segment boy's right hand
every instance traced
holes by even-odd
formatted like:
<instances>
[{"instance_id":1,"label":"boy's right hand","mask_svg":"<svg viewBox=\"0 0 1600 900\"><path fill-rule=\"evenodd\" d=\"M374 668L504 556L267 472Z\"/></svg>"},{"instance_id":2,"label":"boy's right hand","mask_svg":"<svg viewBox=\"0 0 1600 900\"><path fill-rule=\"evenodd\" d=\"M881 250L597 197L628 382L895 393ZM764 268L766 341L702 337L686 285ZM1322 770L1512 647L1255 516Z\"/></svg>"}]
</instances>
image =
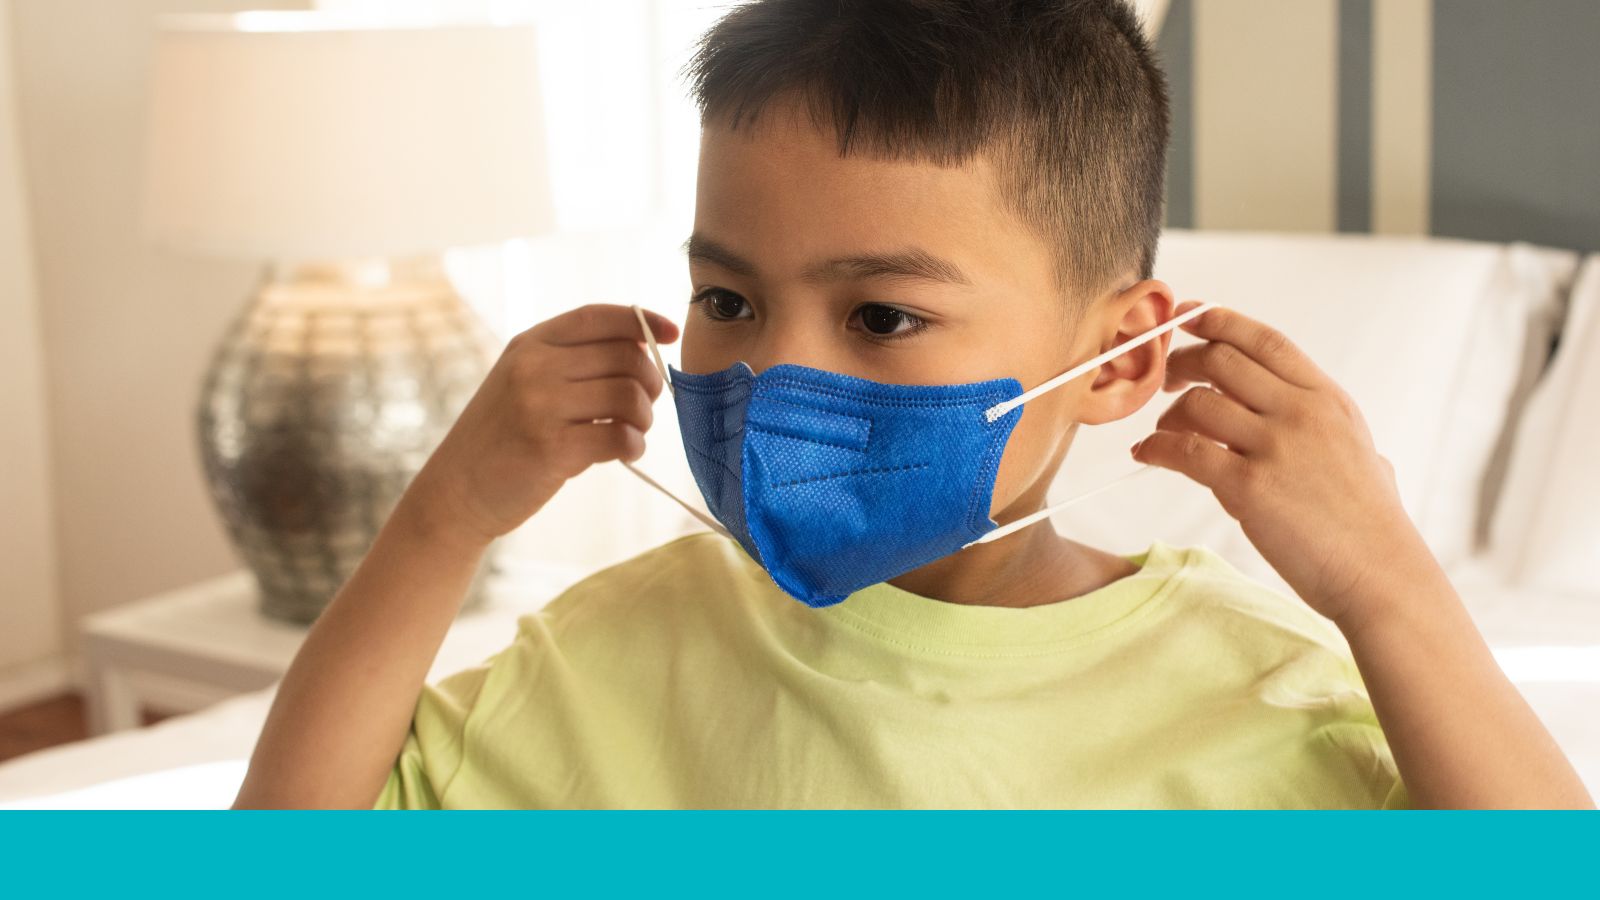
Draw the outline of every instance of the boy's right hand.
<instances>
[{"instance_id":1,"label":"boy's right hand","mask_svg":"<svg viewBox=\"0 0 1600 900\"><path fill-rule=\"evenodd\" d=\"M637 317L628 305L589 305L550 319L513 338L443 441L408 489L399 506L433 537L478 549L529 519L570 479L594 463L612 460L636 461L644 452L644 434L652 423L652 404L664 387L661 376L646 354ZM676 341L679 328L663 316L645 313L658 343Z\"/></svg>"}]
</instances>

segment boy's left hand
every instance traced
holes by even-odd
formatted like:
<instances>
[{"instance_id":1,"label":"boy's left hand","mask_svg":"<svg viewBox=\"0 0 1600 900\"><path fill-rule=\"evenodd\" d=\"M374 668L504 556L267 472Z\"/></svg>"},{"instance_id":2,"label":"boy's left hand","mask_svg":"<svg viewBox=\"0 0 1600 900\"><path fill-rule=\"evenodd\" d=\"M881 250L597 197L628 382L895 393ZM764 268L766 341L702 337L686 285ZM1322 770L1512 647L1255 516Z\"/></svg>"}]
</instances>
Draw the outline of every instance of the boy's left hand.
<instances>
[{"instance_id":1,"label":"boy's left hand","mask_svg":"<svg viewBox=\"0 0 1600 900\"><path fill-rule=\"evenodd\" d=\"M1375 578L1433 563L1432 556L1402 507L1391 466L1376 450L1364 420L1351 398L1281 333L1232 310L1217 307L1181 327L1207 342L1174 350L1169 356L1165 388L1170 391L1194 383L1158 420L1157 430L1132 448L1135 460L1180 472L1210 489L1264 557L1309 605L1347 629L1369 618ZM1199 304L1184 303L1179 314Z\"/></svg>"}]
</instances>

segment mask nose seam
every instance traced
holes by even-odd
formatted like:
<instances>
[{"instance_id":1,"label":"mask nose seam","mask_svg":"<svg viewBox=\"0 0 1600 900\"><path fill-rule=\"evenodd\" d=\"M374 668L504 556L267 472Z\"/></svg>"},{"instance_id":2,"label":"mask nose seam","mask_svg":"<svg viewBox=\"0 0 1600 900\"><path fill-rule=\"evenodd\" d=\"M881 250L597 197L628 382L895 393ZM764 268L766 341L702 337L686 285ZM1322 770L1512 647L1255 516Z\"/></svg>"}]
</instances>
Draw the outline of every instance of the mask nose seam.
<instances>
[{"instance_id":1,"label":"mask nose seam","mask_svg":"<svg viewBox=\"0 0 1600 900\"><path fill-rule=\"evenodd\" d=\"M686 449L720 468L724 472L731 477L737 476L732 468L719 458L690 445L685 444Z\"/></svg>"},{"instance_id":2,"label":"mask nose seam","mask_svg":"<svg viewBox=\"0 0 1600 900\"><path fill-rule=\"evenodd\" d=\"M845 478L894 474L901 474L929 468L931 463L919 462L887 467L867 468L782 482L771 482L771 488L781 489Z\"/></svg>"}]
</instances>

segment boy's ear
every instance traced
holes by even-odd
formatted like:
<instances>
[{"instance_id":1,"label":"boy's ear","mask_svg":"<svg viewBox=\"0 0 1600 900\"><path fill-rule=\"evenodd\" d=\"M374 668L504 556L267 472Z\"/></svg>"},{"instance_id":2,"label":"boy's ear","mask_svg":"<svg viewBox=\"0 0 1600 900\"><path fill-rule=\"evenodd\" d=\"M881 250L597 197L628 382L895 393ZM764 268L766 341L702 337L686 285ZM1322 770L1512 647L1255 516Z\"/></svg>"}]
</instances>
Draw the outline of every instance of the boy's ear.
<instances>
[{"instance_id":1,"label":"boy's ear","mask_svg":"<svg viewBox=\"0 0 1600 900\"><path fill-rule=\"evenodd\" d=\"M1078 419L1084 424L1097 425L1125 418L1142 408L1163 385L1170 332L1102 365L1080 407ZM1100 351L1106 351L1164 323L1172 317L1175 303L1171 289L1160 280L1146 279L1122 290L1108 300L1091 320L1105 334Z\"/></svg>"}]
</instances>

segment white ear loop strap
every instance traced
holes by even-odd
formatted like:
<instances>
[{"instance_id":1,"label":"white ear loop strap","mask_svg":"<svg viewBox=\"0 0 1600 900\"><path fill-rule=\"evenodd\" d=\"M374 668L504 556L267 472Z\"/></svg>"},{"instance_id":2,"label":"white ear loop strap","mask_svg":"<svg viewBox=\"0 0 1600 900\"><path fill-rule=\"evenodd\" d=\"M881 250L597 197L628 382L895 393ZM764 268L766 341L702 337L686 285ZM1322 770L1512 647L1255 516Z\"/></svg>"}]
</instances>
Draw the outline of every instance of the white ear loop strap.
<instances>
[{"instance_id":1,"label":"white ear loop strap","mask_svg":"<svg viewBox=\"0 0 1600 900\"><path fill-rule=\"evenodd\" d=\"M1213 307L1212 302L1203 304L1182 314L1055 377L1012 399L996 405L985 411L986 419L991 422L1024 403L1096 369L1112 359L1177 328ZM1045 519L1066 508L1147 473L1158 467L1145 465L1098 487L1032 513L999 527L968 543L963 548L997 540Z\"/></svg>"},{"instance_id":2,"label":"white ear loop strap","mask_svg":"<svg viewBox=\"0 0 1600 900\"><path fill-rule=\"evenodd\" d=\"M1002 538L1045 519L1066 508L1140 476L1147 474L1158 467L1149 465L1144 465L1097 487L1056 504L1049 506L999 527L964 545L963 549L978 544L987 543Z\"/></svg>"},{"instance_id":3,"label":"white ear loop strap","mask_svg":"<svg viewBox=\"0 0 1600 900\"><path fill-rule=\"evenodd\" d=\"M679 497L663 485L627 461L619 460L626 468L645 483L671 499L696 519L717 533L731 538L732 534L708 513L702 511ZM675 393L669 373L666 368L657 343L641 308L635 304L632 308L639 322L655 364L669 392Z\"/></svg>"},{"instance_id":4,"label":"white ear loop strap","mask_svg":"<svg viewBox=\"0 0 1600 900\"><path fill-rule=\"evenodd\" d=\"M659 346L646 319L642 308L633 304L632 309L639 323L654 362L670 394L675 395L675 390L659 349Z\"/></svg>"},{"instance_id":5,"label":"white ear loop strap","mask_svg":"<svg viewBox=\"0 0 1600 900\"><path fill-rule=\"evenodd\" d=\"M987 421L992 422L1014 409L1103 365L1107 362L1183 325L1213 307L1212 302L1203 304L1100 354L1071 369L1040 384L1018 396L995 405L984 411Z\"/></svg>"},{"instance_id":6,"label":"white ear loop strap","mask_svg":"<svg viewBox=\"0 0 1600 900\"><path fill-rule=\"evenodd\" d=\"M715 532L727 537L732 537L731 533L723 526L707 513L701 511L680 498L666 487L662 485L627 461L621 461L626 468L644 482L672 500L692 516Z\"/></svg>"}]
</instances>

